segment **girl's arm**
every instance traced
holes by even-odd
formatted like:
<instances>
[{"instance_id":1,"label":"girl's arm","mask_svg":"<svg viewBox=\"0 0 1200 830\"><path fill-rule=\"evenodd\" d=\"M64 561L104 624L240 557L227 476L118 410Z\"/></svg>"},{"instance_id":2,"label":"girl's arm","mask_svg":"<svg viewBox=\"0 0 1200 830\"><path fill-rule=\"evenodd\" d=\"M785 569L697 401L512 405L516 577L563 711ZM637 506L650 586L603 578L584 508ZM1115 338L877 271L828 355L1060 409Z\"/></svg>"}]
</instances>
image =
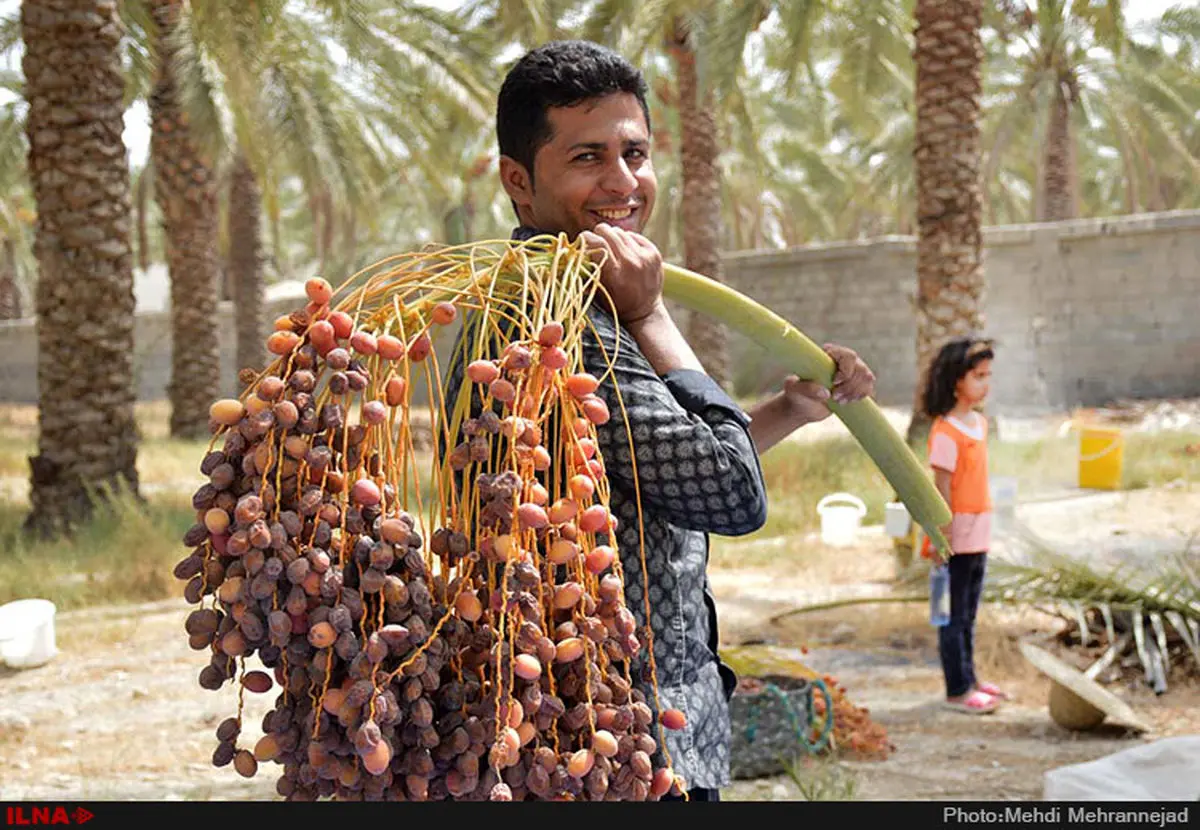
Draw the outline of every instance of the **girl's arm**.
<instances>
[{"instance_id":1,"label":"girl's arm","mask_svg":"<svg viewBox=\"0 0 1200 830\"><path fill-rule=\"evenodd\" d=\"M942 496L948 506L952 504L951 497L951 489L952 473L946 470L934 466L934 482L938 491ZM944 536L949 540L951 523L948 523L940 528Z\"/></svg>"},{"instance_id":2,"label":"girl's arm","mask_svg":"<svg viewBox=\"0 0 1200 830\"><path fill-rule=\"evenodd\" d=\"M934 467L934 478L936 488L946 501L947 505L951 505L951 489L952 473L943 469Z\"/></svg>"}]
</instances>

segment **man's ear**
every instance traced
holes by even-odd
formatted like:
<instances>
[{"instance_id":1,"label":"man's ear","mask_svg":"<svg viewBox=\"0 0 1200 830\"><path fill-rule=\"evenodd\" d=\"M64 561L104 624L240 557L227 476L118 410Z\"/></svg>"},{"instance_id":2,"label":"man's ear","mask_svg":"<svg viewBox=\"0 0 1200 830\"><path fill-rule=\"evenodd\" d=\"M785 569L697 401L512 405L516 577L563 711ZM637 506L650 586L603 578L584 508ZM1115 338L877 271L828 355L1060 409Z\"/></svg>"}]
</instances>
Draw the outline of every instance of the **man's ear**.
<instances>
[{"instance_id":1,"label":"man's ear","mask_svg":"<svg viewBox=\"0 0 1200 830\"><path fill-rule=\"evenodd\" d=\"M499 160L499 173L503 187L510 199L519 207L527 206L532 203L533 193L533 184L531 175L524 165L508 156L501 156Z\"/></svg>"}]
</instances>

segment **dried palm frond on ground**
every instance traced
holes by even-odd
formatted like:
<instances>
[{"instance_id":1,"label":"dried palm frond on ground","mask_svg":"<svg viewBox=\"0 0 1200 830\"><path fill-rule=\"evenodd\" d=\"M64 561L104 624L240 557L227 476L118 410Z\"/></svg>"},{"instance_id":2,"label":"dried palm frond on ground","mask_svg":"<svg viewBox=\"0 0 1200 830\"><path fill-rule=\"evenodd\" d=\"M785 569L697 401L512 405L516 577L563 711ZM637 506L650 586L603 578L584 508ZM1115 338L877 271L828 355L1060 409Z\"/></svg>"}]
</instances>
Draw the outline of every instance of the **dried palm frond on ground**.
<instances>
[{"instance_id":1,"label":"dried palm frond on ground","mask_svg":"<svg viewBox=\"0 0 1200 830\"><path fill-rule=\"evenodd\" d=\"M1134 655L1147 683L1159 694L1165 692L1172 667L1177 665L1184 671L1200 672L1200 553L1190 540L1176 554L1152 558L1131 556L1107 569L1053 547L1025 525L1009 520L1013 532L1006 534L1008 556L990 558L982 602L1031 608L1066 621L1067 627L1058 637L1067 646L1100 647L1107 665L1120 667L1125 657ZM853 598L792 609L772 617L773 623L792 615L862 604L928 602L927 568L914 566L896 585L897 592L891 596Z\"/></svg>"},{"instance_id":2,"label":"dried palm frond on ground","mask_svg":"<svg viewBox=\"0 0 1200 830\"><path fill-rule=\"evenodd\" d=\"M1061 639L1084 647L1101 643L1113 652L1105 658L1114 663L1129 649L1133 649L1149 683L1159 694L1167 690L1167 676L1175 661L1200 672L1200 558L1190 541L1176 554L1153 559L1132 557L1104 571L1083 560L1053 549L1028 528L1017 523L1013 536L1018 550L1016 557L992 560L985 601L1025 604L1062 617L1070 626Z\"/></svg>"}]
</instances>

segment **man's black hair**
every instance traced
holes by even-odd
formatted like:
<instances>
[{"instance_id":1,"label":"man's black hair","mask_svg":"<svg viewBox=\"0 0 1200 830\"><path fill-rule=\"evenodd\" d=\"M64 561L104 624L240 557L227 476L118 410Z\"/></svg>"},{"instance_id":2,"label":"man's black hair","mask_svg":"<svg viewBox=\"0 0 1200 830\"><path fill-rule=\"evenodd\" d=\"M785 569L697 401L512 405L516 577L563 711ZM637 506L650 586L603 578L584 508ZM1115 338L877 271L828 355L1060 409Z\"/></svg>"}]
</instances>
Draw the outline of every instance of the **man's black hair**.
<instances>
[{"instance_id":1,"label":"man's black hair","mask_svg":"<svg viewBox=\"0 0 1200 830\"><path fill-rule=\"evenodd\" d=\"M552 107L567 107L615 93L630 93L639 100L649 130L650 114L647 99L647 86L642 73L625 59L609 49L588 40L552 41L528 52L511 68L504 81L498 96L496 123L499 152L522 164L530 175L532 185L535 153L552 137L547 111Z\"/></svg>"}]
</instances>

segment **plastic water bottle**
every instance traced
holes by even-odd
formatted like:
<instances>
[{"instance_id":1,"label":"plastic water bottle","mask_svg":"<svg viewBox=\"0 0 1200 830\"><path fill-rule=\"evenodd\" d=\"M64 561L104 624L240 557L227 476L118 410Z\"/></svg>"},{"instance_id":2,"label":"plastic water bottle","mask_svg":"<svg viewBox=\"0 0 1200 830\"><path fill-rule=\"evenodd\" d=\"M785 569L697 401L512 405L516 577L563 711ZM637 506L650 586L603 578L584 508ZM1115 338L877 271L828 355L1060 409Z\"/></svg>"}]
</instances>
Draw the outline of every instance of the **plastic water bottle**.
<instances>
[{"instance_id":1,"label":"plastic water bottle","mask_svg":"<svg viewBox=\"0 0 1200 830\"><path fill-rule=\"evenodd\" d=\"M930 621L933 626L940 627L949 624L951 607L950 597L949 570L947 564L938 564L931 567L930 574Z\"/></svg>"}]
</instances>

